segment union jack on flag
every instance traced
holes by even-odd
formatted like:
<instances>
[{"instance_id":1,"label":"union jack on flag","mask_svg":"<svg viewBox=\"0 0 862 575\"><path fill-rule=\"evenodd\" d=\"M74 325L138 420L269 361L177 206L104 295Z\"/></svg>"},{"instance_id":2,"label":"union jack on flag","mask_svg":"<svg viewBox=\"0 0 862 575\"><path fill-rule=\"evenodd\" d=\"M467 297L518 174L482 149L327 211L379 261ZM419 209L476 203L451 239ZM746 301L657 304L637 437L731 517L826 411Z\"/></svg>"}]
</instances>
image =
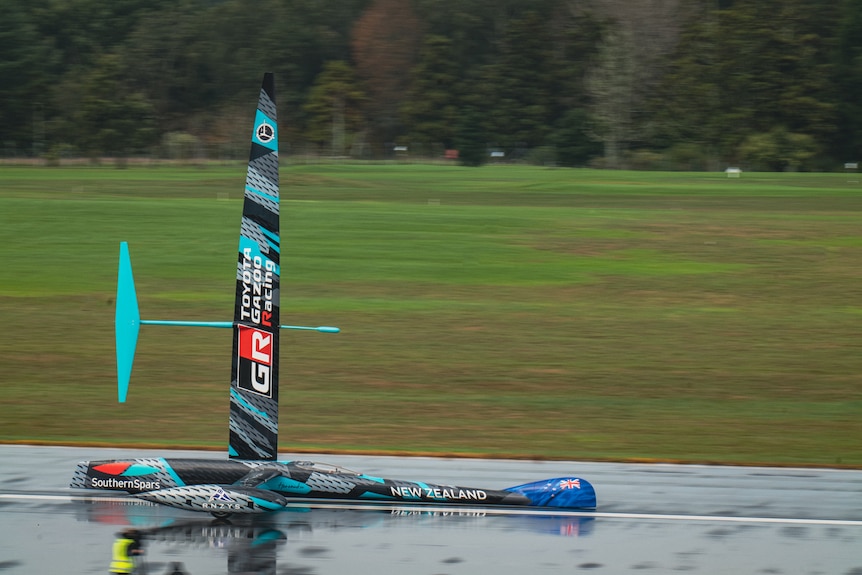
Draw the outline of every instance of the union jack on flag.
<instances>
[{"instance_id":1,"label":"union jack on flag","mask_svg":"<svg viewBox=\"0 0 862 575\"><path fill-rule=\"evenodd\" d=\"M559 486L563 489L570 489L575 488L579 489L581 488L579 479L565 479L560 482Z\"/></svg>"}]
</instances>

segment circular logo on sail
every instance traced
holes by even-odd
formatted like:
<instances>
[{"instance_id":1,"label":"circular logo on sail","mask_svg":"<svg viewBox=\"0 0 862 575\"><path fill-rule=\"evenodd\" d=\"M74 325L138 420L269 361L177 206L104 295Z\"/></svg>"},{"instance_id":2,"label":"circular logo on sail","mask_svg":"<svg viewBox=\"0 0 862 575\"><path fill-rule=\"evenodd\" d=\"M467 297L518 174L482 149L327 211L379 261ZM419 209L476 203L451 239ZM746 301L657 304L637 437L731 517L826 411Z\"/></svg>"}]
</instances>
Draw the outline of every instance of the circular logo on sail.
<instances>
[{"instance_id":1,"label":"circular logo on sail","mask_svg":"<svg viewBox=\"0 0 862 575\"><path fill-rule=\"evenodd\" d=\"M263 143L267 143L273 140L275 136L275 131L273 126L263 121L257 128L256 133L257 138Z\"/></svg>"}]
</instances>

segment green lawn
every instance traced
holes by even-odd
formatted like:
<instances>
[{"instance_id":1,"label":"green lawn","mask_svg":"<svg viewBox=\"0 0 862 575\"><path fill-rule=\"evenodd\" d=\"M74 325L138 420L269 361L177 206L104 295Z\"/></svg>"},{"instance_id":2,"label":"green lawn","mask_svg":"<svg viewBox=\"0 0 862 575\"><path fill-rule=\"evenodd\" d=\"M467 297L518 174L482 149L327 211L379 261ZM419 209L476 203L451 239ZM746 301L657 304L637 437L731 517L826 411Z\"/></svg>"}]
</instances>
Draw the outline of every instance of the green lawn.
<instances>
[{"instance_id":1,"label":"green lawn","mask_svg":"<svg viewBox=\"0 0 862 575\"><path fill-rule=\"evenodd\" d=\"M739 180L706 173L625 172L498 166L470 169L451 166L348 164L283 166L282 171L282 323L341 326L341 335L282 332L281 450L343 450L589 459L647 459L862 467L862 186L841 174L743 174ZM244 166L239 164L207 167L61 168L0 167L0 440L145 444L226 448L230 331L155 327L142 328L128 404L116 404L112 325L118 242L129 240L142 314L145 319L230 320Z\"/></svg>"}]
</instances>

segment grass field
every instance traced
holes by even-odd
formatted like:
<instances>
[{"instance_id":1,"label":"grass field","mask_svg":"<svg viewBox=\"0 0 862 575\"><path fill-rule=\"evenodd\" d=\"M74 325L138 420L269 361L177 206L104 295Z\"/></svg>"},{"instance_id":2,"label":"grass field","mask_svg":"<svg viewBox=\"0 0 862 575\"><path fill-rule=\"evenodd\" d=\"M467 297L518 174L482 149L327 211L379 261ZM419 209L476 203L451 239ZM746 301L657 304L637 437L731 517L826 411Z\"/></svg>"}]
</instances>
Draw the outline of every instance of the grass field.
<instances>
[{"instance_id":1,"label":"grass field","mask_svg":"<svg viewBox=\"0 0 862 575\"><path fill-rule=\"evenodd\" d=\"M282 167L282 323L341 326L341 335L282 332L281 450L404 452L584 459L653 459L703 462L862 466L862 185L841 174L744 174L738 181L719 174L627 172L489 166L478 169L423 165L336 164ZM240 164L208 167L64 168L0 167L0 440L226 448L230 331L145 326L142 330L128 404L116 404L112 325L118 242L129 240L142 316L150 319L230 320L244 167Z\"/></svg>"}]
</instances>

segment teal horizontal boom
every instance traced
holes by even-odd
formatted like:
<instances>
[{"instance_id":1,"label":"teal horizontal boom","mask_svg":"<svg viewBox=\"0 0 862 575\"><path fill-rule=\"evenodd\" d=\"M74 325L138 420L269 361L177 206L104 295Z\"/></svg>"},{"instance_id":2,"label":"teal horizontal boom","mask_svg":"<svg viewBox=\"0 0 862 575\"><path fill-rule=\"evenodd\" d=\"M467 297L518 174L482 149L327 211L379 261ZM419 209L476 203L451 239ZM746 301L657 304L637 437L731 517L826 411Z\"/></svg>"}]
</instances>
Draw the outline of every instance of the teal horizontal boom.
<instances>
[{"instance_id":1,"label":"teal horizontal boom","mask_svg":"<svg viewBox=\"0 0 862 575\"><path fill-rule=\"evenodd\" d=\"M234 326L233 322L215 322L193 321L159 320L140 320L141 325L183 326L188 327L202 327L225 328L230 328ZM326 333L339 333L341 328L329 326L320 326L316 327L284 325L279 325L280 329L308 330Z\"/></svg>"}]
</instances>

